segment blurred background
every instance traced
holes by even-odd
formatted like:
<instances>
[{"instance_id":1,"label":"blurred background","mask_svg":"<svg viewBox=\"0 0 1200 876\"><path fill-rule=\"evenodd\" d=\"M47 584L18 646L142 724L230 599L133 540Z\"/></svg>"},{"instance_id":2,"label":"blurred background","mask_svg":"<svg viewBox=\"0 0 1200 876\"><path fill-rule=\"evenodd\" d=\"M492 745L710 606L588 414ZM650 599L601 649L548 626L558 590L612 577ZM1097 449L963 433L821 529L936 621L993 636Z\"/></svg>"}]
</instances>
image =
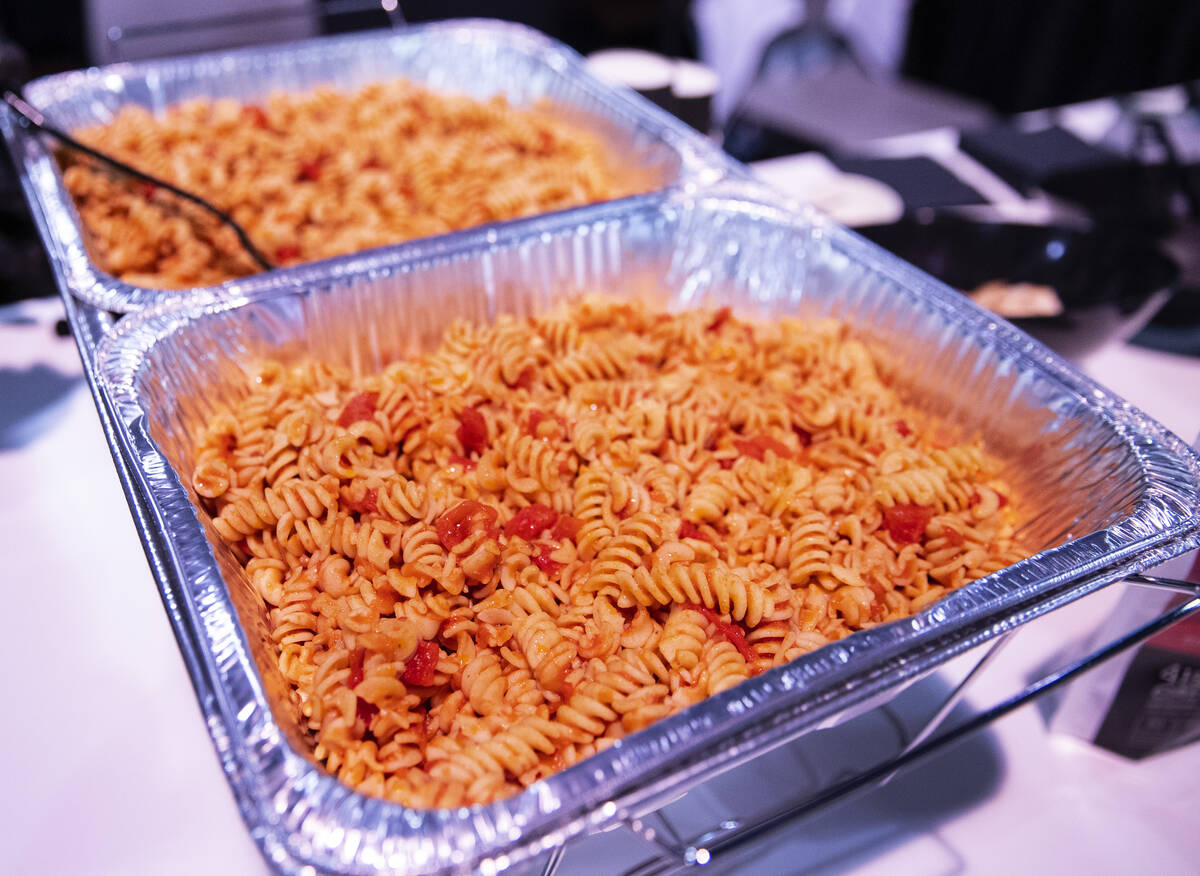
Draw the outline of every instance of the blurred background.
<instances>
[{"instance_id":1,"label":"blurred background","mask_svg":"<svg viewBox=\"0 0 1200 876\"><path fill-rule=\"evenodd\" d=\"M1083 356L1106 344L1126 340L1178 353L1200 355L1200 237L1196 232L1200 197L1200 4L1182 0L752 0L297 0L47 0L0 6L0 73L8 82L93 65L463 16L498 17L530 25L596 59L596 73L632 86L710 135L774 186L813 204L966 292L983 287L997 310L1068 356ZM0 173L0 302L51 294L53 284L6 155Z\"/></svg>"}]
</instances>

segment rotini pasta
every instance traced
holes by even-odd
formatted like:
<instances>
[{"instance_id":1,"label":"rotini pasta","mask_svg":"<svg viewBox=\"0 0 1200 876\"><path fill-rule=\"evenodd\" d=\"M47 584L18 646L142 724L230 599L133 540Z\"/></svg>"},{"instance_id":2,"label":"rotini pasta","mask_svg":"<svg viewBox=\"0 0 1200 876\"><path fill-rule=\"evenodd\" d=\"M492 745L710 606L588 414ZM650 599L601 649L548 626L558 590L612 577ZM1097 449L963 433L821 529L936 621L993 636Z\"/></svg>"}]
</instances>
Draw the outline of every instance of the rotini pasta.
<instances>
[{"instance_id":1,"label":"rotini pasta","mask_svg":"<svg viewBox=\"0 0 1200 876\"><path fill-rule=\"evenodd\" d=\"M283 673L319 761L354 788L418 807L458 806L495 800L581 759L673 712L865 627L909 616L952 590L1024 557L1012 534L1016 516L990 457L977 444L943 445L918 413L900 404L867 348L832 322L750 323L723 311L656 314L634 303L590 297L572 308L527 321L501 317L494 326L452 325L441 348L362 380L327 366L267 364L245 399L214 419L196 449L192 485L217 534L244 564L250 586L263 602Z\"/></svg>"},{"instance_id":2,"label":"rotini pasta","mask_svg":"<svg viewBox=\"0 0 1200 876\"><path fill-rule=\"evenodd\" d=\"M243 226L259 250L281 267L486 223L623 196L651 187L649 176L627 167L618 171L609 149L598 135L555 116L548 104L520 110L498 96L486 101L430 91L407 81L392 81L344 93L325 87L299 95L273 94L260 106L229 100L192 100L170 107L161 117L135 105L123 108L109 124L76 130L75 137L137 168L197 194L227 211ZM230 230L205 212L148 183L131 183L72 157L63 175L89 236L94 256L102 269L131 284L162 289L214 285L258 270ZM567 379L592 362L605 369L613 366L604 359L562 360ZM548 325L548 340L564 350L573 350L574 341Z\"/></svg>"}]
</instances>

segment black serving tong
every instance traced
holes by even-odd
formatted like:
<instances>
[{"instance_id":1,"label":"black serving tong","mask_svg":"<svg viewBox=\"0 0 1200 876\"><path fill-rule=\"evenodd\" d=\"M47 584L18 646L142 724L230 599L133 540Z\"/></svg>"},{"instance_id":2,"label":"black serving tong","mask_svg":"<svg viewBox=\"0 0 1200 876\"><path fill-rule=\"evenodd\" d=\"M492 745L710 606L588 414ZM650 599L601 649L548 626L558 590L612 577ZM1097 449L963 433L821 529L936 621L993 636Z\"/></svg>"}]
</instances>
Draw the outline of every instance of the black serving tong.
<instances>
[{"instance_id":1,"label":"black serving tong","mask_svg":"<svg viewBox=\"0 0 1200 876\"><path fill-rule=\"evenodd\" d=\"M144 172L81 142L65 132L48 123L43 115L12 89L4 89L3 100L23 125L33 128L56 139L68 147L82 153L128 177L159 187L204 209L233 230L245 251L264 271L277 267L259 251L240 224L227 213L203 198L164 180Z\"/></svg>"}]
</instances>

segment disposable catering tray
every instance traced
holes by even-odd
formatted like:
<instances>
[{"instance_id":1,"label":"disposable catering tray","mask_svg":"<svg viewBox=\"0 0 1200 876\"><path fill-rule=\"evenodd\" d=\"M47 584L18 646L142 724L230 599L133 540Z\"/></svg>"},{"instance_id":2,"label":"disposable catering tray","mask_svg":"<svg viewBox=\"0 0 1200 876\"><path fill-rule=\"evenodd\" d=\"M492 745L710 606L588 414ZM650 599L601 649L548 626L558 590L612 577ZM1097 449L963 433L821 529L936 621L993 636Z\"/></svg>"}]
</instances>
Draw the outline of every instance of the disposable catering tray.
<instances>
[{"instance_id":1,"label":"disposable catering tray","mask_svg":"<svg viewBox=\"0 0 1200 876\"><path fill-rule=\"evenodd\" d=\"M25 86L25 97L54 125L67 130L110 121L122 106L135 103L158 113L179 101L202 97L259 101L273 92L302 92L326 83L345 90L402 76L436 89L484 98L503 93L514 105L526 106L543 97L553 102L556 112L599 131L621 159L622 167L658 187L710 183L725 175L742 175L746 171L702 136L629 89L605 84L589 74L577 52L522 25L482 20L465 20L412 26L405 29L311 39L288 44L108 66L44 77ZM0 128L7 139L54 271L76 296L94 306L120 313L193 296L202 290L165 290L129 285L107 274L89 257L86 235L53 154L53 144L0 110ZM215 288L236 296L243 282L235 279ZM276 270L281 276L303 270L303 266Z\"/></svg>"},{"instance_id":2,"label":"disposable catering tray","mask_svg":"<svg viewBox=\"0 0 1200 876\"><path fill-rule=\"evenodd\" d=\"M729 181L703 191L675 190L431 240L309 269L298 286L290 274L263 276L230 289L207 292L183 306L156 308L121 320L101 341L94 364L137 522L221 761L251 832L269 862L283 872L496 872L627 813L646 812L700 782L817 727L827 727L893 694L956 655L1066 603L1186 549L1200 541L1200 461L1177 437L1086 378L1050 351L948 288L812 211L793 208L750 184ZM264 358L316 357L370 374L396 354L431 345L453 317L487 321L501 313L530 314L589 292L646 299L668 307L727 306L757 318L791 314L838 317L882 351L891 378L909 401L968 435L980 434L1020 498L1023 537L1039 554L958 590L915 617L866 630L714 696L500 802L463 809L418 811L355 793L318 768L300 737L269 649L261 603L190 492L191 441L202 421L244 391L245 371Z\"/></svg>"}]
</instances>

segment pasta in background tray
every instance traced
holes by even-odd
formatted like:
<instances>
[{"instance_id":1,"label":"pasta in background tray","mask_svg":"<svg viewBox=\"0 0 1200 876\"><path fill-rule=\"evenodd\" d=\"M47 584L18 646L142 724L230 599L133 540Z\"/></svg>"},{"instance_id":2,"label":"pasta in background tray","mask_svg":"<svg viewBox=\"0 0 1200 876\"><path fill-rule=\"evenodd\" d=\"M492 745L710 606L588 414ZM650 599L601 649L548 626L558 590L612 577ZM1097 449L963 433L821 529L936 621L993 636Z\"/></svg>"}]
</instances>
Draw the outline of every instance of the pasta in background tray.
<instances>
[{"instance_id":1,"label":"pasta in background tray","mask_svg":"<svg viewBox=\"0 0 1200 876\"><path fill-rule=\"evenodd\" d=\"M528 28L502 22L457 20L272 46L109 66L47 77L27 84L24 95L51 123L65 130L93 129L119 120L126 127L144 110L161 122L173 107L181 107L177 128L195 133L193 124L216 102L210 119L227 142L236 127L239 137L208 157L198 140L174 142L171 128L134 125L157 146L172 143L169 161L157 147L129 155L155 164L147 170L196 185L203 193L229 195L234 212L257 228L251 235L280 267L275 276L298 275L300 262L542 210L554 210L597 199L742 175L746 172L699 134L631 91L595 80L574 51ZM121 314L189 297L218 285L232 296L248 267L225 227L212 227L206 214L175 210L174 196L74 166L67 175L83 206L77 210L51 147L5 112L0 121L56 275L62 285L88 304ZM372 156L362 145L396 128L397 118L382 119L371 112L390 104L380 96L380 85L401 79L444 96L416 109L428 114L470 98L474 105L498 98L520 111L552 107L554 120L539 127L554 134L555 150L564 155L596 152L598 142L620 171L611 180L589 179L577 193L571 173L531 200L525 191L493 185L495 177L487 172L470 178L486 182L494 200L450 186L442 202L422 187L445 185L455 174L455 151L467 148L476 164L485 158L468 137L448 139L436 165L427 161L406 176L404 162L385 152ZM325 139L326 151L305 148L306 138L277 149L276 128L304 112L316 118L329 103L343 101L339 93L360 92L353 130ZM282 188L288 210L262 218L247 214L259 196L245 190L244 157L225 154L246 138L270 145L273 165L250 174L256 183ZM496 111L491 121L510 135L509 146L546 147L535 116ZM338 206L351 197L380 202L375 230L344 227ZM166 258L134 242L162 225L167 226ZM79 213L103 233L90 242Z\"/></svg>"},{"instance_id":2,"label":"pasta in background tray","mask_svg":"<svg viewBox=\"0 0 1200 876\"><path fill-rule=\"evenodd\" d=\"M142 537L166 541L168 561L155 570L238 804L266 858L283 872L497 871L575 834L596 829L620 811L643 811L714 774L818 726L829 726L888 696L967 648L1142 568L1196 541L1200 462L1180 440L1089 381L1049 351L945 287L815 213L799 211L749 184L729 183L699 193L678 190L416 243L355 261L355 270L311 270L305 284L245 280L236 297L208 294L185 307L164 307L122 321L101 346L96 362L123 446L154 515ZM366 461L374 430L354 397L386 388L370 381L405 356L435 349L443 339L469 350L469 337L451 324L518 325L594 294L686 315L677 318L695 334L727 306L737 318L717 325L736 343L741 320L799 319L816 326L829 318L849 326L849 337L869 348L884 380L946 447L979 441L1011 496L1016 540L1034 556L961 586L930 605L919 601L894 617L719 690L646 726L636 719L603 748L520 789L512 773L500 784L468 768L463 779L483 779L481 798L504 797L467 808L415 808L353 791L315 762L308 728L280 668L269 610L275 574L246 573L254 545L237 540L235 520L217 506L202 512L199 490L220 493L222 480L241 475L214 464L223 441L202 439L212 421L232 406L252 404L251 379L268 359L288 367L320 361L348 376L339 392L321 398L355 440L340 448ZM383 683L364 687L362 716L356 692L383 662L364 649L361 670L349 650L325 668L343 730L362 717L374 728L390 704ZM483 456L478 420L463 413L466 399L435 429L450 468L475 461L474 477L500 476ZM756 457L800 454L800 435L767 422L748 436L718 438L710 454ZM686 497L671 538L693 552L721 525ZM694 612L714 629L758 609L697 590ZM516 653L555 656L560 643L533 641L546 632L544 621L513 631ZM660 599L615 575L614 607L635 614ZM489 495L454 498L479 503L481 529L536 523L506 506L480 511ZM442 627L437 652L413 669L413 686L454 669ZM575 693L550 658L539 684L570 704ZM368 511L372 503L366 480L337 500ZM488 440L500 437L499 414L479 410ZM371 538L353 548L392 566ZM527 476L552 479L562 468L532 464ZM376 490L374 504L417 500ZM546 562L569 560L562 543L544 553ZM561 517L565 510L548 490L541 504ZM516 384L536 377L511 364L508 376ZM638 515L595 518L618 528ZM611 508L622 486L611 482L603 493ZM388 793L387 779L365 784L371 794ZM272 471L302 462L275 456ZM445 379L466 379L448 360Z\"/></svg>"}]
</instances>

